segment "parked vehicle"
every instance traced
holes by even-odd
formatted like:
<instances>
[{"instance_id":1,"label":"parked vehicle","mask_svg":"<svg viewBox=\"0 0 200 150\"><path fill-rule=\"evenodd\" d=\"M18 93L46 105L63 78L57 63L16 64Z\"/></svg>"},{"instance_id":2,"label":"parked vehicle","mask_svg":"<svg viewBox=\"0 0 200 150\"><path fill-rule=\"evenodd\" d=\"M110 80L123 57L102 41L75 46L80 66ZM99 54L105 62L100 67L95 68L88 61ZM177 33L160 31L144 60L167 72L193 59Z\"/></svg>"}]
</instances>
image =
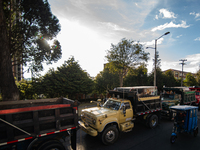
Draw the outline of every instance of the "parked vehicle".
<instances>
[{"instance_id":1,"label":"parked vehicle","mask_svg":"<svg viewBox=\"0 0 200 150\"><path fill-rule=\"evenodd\" d=\"M71 137L71 145L72 149L76 150L76 132L78 125L78 116L77 109L78 105L77 101L70 100L65 98L58 98L60 99L26 100L14 101L0 102L0 150L50 150L48 149L66 150L62 143L60 139L64 139L70 135Z\"/></svg>"},{"instance_id":2,"label":"parked vehicle","mask_svg":"<svg viewBox=\"0 0 200 150\"><path fill-rule=\"evenodd\" d=\"M199 107L200 110L200 86L194 86L189 88L191 91L195 91L195 95L196 101L194 104L194 105Z\"/></svg>"},{"instance_id":3,"label":"parked vehicle","mask_svg":"<svg viewBox=\"0 0 200 150\"><path fill-rule=\"evenodd\" d=\"M170 120L174 118L174 116L173 111L169 109L169 107L177 105L194 105L196 101L195 97L195 93L194 91L190 91L189 88L185 87L163 87L163 93L161 95L162 106L162 110L161 112L163 117L168 117Z\"/></svg>"},{"instance_id":4,"label":"parked vehicle","mask_svg":"<svg viewBox=\"0 0 200 150\"><path fill-rule=\"evenodd\" d=\"M198 132L197 119L198 119L197 115L198 111L198 107L194 106L182 105L178 106L173 106L169 108L173 110L177 113L176 114L174 121L174 125L170 139L170 141L172 144L175 143L177 137L177 133L184 133L182 132L189 133L193 133L195 137L197 136Z\"/></svg>"},{"instance_id":5,"label":"parked vehicle","mask_svg":"<svg viewBox=\"0 0 200 150\"><path fill-rule=\"evenodd\" d=\"M158 124L161 114L161 103L160 96L155 95L157 89L153 86L141 86L137 87L120 87L114 90L108 92L113 97L108 99L102 106L99 103L97 107L88 108L82 110L81 115L81 121L79 121L80 126L83 131L92 136L99 136L103 143L106 145L114 143L118 138L120 132L127 132L131 131L134 126L134 121L141 121L151 128L155 128Z\"/></svg>"}]
</instances>

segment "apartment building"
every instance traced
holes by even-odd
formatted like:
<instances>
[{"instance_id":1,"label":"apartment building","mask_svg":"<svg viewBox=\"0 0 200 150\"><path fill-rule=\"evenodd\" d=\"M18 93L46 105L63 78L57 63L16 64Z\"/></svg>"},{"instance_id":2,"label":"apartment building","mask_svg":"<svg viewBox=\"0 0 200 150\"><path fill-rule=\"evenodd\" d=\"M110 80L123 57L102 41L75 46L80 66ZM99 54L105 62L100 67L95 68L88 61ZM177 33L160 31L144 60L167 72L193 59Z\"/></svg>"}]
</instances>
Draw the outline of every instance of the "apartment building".
<instances>
[{"instance_id":1,"label":"apartment building","mask_svg":"<svg viewBox=\"0 0 200 150\"><path fill-rule=\"evenodd\" d=\"M181 79L182 77L182 71L173 69L169 69L162 72L164 72L169 71L167 70L171 70L173 72L175 79ZM195 77L193 78L197 78L197 75L193 73L189 72L187 72L183 71L183 81L185 79L187 74L190 73Z\"/></svg>"}]
</instances>

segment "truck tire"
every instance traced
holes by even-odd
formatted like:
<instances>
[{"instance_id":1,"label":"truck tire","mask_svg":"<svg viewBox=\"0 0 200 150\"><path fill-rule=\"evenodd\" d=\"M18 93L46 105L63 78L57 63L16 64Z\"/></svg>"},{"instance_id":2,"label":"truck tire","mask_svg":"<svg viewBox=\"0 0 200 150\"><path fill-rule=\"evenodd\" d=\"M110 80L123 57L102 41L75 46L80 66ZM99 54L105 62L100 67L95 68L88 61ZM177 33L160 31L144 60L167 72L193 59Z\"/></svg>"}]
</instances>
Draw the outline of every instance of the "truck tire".
<instances>
[{"instance_id":1,"label":"truck tire","mask_svg":"<svg viewBox=\"0 0 200 150\"><path fill-rule=\"evenodd\" d=\"M155 115L152 115L149 119L149 126L151 129L155 128L158 124L158 116L154 114Z\"/></svg>"},{"instance_id":2,"label":"truck tire","mask_svg":"<svg viewBox=\"0 0 200 150\"><path fill-rule=\"evenodd\" d=\"M103 144L108 145L112 144L118 139L119 133L119 132L115 125L111 126L106 127L106 128L103 132L101 138L101 139L103 143Z\"/></svg>"},{"instance_id":3,"label":"truck tire","mask_svg":"<svg viewBox=\"0 0 200 150\"><path fill-rule=\"evenodd\" d=\"M176 140L176 135L175 137L174 135L170 137L170 140L171 144L174 144Z\"/></svg>"},{"instance_id":4,"label":"truck tire","mask_svg":"<svg viewBox=\"0 0 200 150\"><path fill-rule=\"evenodd\" d=\"M42 144L37 150L65 150L65 148L62 143L56 140L52 140L48 141Z\"/></svg>"},{"instance_id":5,"label":"truck tire","mask_svg":"<svg viewBox=\"0 0 200 150\"><path fill-rule=\"evenodd\" d=\"M195 138L198 134L198 127L196 127L193 132L194 132L194 136Z\"/></svg>"}]
</instances>

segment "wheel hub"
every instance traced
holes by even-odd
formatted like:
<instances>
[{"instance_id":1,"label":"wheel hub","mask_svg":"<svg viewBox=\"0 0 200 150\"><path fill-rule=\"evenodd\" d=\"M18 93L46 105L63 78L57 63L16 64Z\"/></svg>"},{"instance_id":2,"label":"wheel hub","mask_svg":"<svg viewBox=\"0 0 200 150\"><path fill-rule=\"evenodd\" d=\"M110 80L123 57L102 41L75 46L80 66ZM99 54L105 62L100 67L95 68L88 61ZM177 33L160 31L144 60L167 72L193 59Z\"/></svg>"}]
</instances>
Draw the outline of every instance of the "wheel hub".
<instances>
[{"instance_id":1,"label":"wheel hub","mask_svg":"<svg viewBox=\"0 0 200 150\"><path fill-rule=\"evenodd\" d=\"M115 136L115 132L111 130L112 131L108 131L106 135L106 139L107 141L111 141L114 140Z\"/></svg>"}]
</instances>

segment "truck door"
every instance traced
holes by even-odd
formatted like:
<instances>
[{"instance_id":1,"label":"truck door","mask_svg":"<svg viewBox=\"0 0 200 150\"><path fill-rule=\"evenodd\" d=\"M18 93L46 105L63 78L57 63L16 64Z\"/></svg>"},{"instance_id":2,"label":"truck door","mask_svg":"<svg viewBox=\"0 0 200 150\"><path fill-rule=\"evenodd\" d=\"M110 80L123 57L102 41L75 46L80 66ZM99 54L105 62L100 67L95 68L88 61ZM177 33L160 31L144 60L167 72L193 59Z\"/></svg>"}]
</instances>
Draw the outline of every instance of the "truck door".
<instances>
[{"instance_id":1,"label":"truck door","mask_svg":"<svg viewBox=\"0 0 200 150\"><path fill-rule=\"evenodd\" d=\"M124 105L125 109L125 113L124 111L121 107L120 112L120 118L119 123L122 123L132 120L133 116L133 111L131 107L129 102L125 102Z\"/></svg>"}]
</instances>

